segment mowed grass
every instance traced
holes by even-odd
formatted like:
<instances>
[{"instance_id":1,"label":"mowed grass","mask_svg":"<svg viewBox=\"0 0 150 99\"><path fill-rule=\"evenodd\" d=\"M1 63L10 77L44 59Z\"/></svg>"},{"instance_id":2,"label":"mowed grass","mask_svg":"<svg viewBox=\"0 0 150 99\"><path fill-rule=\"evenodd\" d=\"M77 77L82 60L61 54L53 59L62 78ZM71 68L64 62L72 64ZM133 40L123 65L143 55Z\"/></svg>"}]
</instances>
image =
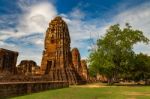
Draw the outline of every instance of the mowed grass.
<instances>
[{"instance_id":1,"label":"mowed grass","mask_svg":"<svg viewBox=\"0 0 150 99\"><path fill-rule=\"evenodd\" d=\"M22 96L11 98L12 99L150 99L150 86L111 86L89 87L85 85L86 86L72 86L68 88L57 89L53 90L44 91L44 92L35 93L28 95Z\"/></svg>"}]
</instances>

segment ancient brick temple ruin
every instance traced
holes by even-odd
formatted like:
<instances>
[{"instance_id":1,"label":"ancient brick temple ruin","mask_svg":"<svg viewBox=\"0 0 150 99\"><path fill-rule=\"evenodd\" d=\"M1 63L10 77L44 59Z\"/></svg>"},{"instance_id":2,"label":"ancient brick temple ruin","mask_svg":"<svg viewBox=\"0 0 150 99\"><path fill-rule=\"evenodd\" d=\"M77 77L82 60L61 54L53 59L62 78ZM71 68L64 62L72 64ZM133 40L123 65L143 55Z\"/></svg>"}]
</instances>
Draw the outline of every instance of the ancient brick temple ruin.
<instances>
[{"instance_id":1,"label":"ancient brick temple ruin","mask_svg":"<svg viewBox=\"0 0 150 99\"><path fill-rule=\"evenodd\" d=\"M18 52L16 52L4 49L0 48L0 75L5 75L9 74L13 75L11 74L16 74L16 65L18 54Z\"/></svg>"},{"instance_id":2,"label":"ancient brick temple ruin","mask_svg":"<svg viewBox=\"0 0 150 99\"><path fill-rule=\"evenodd\" d=\"M43 56L41 66L41 74L44 75L48 74L52 81L67 81L71 84L77 84L79 82L83 82L83 80L80 76L76 70L76 68L77 66L72 63L72 55L70 49L70 44L71 42L68 27L64 20L63 21L61 17L57 17L51 21L47 30L45 40L45 46L44 44L45 50L43 52ZM74 60L76 58L75 56ZM79 63L80 65L80 60Z\"/></svg>"},{"instance_id":3,"label":"ancient brick temple ruin","mask_svg":"<svg viewBox=\"0 0 150 99\"><path fill-rule=\"evenodd\" d=\"M37 66L36 62L35 62L32 60L22 60L18 66L17 67L17 72L18 74L31 75L35 75L40 68L41 67Z\"/></svg>"}]
</instances>

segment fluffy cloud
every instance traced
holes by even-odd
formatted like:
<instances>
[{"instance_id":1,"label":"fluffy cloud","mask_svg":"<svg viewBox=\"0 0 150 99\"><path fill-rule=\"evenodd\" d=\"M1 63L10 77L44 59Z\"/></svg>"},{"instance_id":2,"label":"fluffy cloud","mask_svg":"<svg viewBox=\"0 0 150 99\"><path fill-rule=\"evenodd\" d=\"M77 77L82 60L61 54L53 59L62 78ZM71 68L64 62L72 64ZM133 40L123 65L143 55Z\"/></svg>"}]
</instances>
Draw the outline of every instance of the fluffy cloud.
<instances>
[{"instance_id":1,"label":"fluffy cloud","mask_svg":"<svg viewBox=\"0 0 150 99\"><path fill-rule=\"evenodd\" d=\"M48 24L57 14L57 12L55 8L52 3L46 2L35 3L28 5L27 3L23 2L24 3L20 2L18 4L21 8L23 12L19 17L18 20L13 20L18 22L16 26L17 27L7 27L3 29L0 30L0 45L1 47L17 51L19 51L19 60L18 62L23 59L34 59L39 64L40 64L42 53L44 38L44 34L48 26Z\"/></svg>"},{"instance_id":2,"label":"fluffy cloud","mask_svg":"<svg viewBox=\"0 0 150 99\"><path fill-rule=\"evenodd\" d=\"M18 23L15 28L7 27L7 28L0 31L1 35L0 40L2 40L6 39L10 37L18 37L18 38L23 36L30 35L36 33L44 33L47 27L49 22L57 15L57 12L55 8L51 3L47 2L43 2L42 4L42 2L37 4L31 5L30 5L24 9L21 9L24 11L22 15L20 15L18 20L14 20L14 21L18 21ZM23 6L22 8L24 8Z\"/></svg>"},{"instance_id":3,"label":"fluffy cloud","mask_svg":"<svg viewBox=\"0 0 150 99\"><path fill-rule=\"evenodd\" d=\"M24 14L23 15L19 21L20 22L18 28L19 31L22 31L26 33L41 33L45 32L46 28L47 28L48 24L51 20L52 19L57 15L57 12L55 8L52 4L47 2L42 2L44 3L41 3L33 5L27 9L26 8L26 13Z\"/></svg>"}]
</instances>

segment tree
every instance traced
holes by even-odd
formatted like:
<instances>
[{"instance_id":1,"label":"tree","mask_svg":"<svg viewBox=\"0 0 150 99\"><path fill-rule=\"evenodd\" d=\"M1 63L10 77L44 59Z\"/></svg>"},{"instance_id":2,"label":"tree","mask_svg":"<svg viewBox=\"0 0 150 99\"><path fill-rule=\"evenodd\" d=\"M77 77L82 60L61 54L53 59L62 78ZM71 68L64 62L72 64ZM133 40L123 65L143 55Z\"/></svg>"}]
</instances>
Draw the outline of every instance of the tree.
<instances>
[{"instance_id":1,"label":"tree","mask_svg":"<svg viewBox=\"0 0 150 99\"><path fill-rule=\"evenodd\" d=\"M133 80L136 81L145 80L146 83L147 81L150 77L150 56L149 56L145 54L139 53L141 54L137 54L134 62L135 62L134 68L131 70Z\"/></svg>"},{"instance_id":2,"label":"tree","mask_svg":"<svg viewBox=\"0 0 150 99\"><path fill-rule=\"evenodd\" d=\"M133 45L139 42L149 43L149 39L144 36L142 31L132 29L132 27L128 24L126 24L126 27L122 29L121 29L119 24L116 24L111 26L110 27L106 32L105 36L102 37L97 40L97 48L96 50L91 52L89 57L90 67L91 68L95 68L96 72L100 73L102 75L106 76L109 84L113 83L113 80L119 78L117 77L121 77L127 73L128 73L128 69L133 65L131 61L134 59L135 55L135 54L133 50Z\"/></svg>"}]
</instances>

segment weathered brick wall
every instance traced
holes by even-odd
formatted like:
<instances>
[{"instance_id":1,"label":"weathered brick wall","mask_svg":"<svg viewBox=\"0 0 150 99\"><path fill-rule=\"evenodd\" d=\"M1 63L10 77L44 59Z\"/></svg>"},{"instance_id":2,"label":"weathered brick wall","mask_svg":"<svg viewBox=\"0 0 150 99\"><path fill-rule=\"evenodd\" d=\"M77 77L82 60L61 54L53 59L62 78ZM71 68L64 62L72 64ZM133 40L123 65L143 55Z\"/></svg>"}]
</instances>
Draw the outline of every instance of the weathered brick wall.
<instances>
[{"instance_id":1,"label":"weathered brick wall","mask_svg":"<svg viewBox=\"0 0 150 99\"><path fill-rule=\"evenodd\" d=\"M43 82L41 81L37 82L14 82L0 83L0 99L3 98L1 99L8 97L12 97L20 95L29 94L35 92L43 91L46 90L60 88L69 87L69 84L66 82L60 82L54 81L56 82L46 81Z\"/></svg>"},{"instance_id":2,"label":"weathered brick wall","mask_svg":"<svg viewBox=\"0 0 150 99\"><path fill-rule=\"evenodd\" d=\"M16 74L16 65L18 54L18 52L13 51L1 48L0 49L0 76L1 74L4 75L9 73L12 74Z\"/></svg>"}]
</instances>

